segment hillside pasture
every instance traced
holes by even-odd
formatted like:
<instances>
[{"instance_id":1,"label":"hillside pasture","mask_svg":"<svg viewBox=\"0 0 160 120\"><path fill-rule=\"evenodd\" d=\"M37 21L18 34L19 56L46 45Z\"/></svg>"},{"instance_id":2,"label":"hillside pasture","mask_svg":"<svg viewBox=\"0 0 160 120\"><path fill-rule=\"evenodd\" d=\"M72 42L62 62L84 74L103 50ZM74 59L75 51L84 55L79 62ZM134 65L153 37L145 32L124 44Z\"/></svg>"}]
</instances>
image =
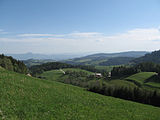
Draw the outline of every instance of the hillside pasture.
<instances>
[{"instance_id":1,"label":"hillside pasture","mask_svg":"<svg viewBox=\"0 0 160 120\"><path fill-rule=\"evenodd\" d=\"M154 72L141 72L130 76L124 79L132 82L134 82L135 84L142 85L143 85L145 81L157 73Z\"/></svg>"}]
</instances>

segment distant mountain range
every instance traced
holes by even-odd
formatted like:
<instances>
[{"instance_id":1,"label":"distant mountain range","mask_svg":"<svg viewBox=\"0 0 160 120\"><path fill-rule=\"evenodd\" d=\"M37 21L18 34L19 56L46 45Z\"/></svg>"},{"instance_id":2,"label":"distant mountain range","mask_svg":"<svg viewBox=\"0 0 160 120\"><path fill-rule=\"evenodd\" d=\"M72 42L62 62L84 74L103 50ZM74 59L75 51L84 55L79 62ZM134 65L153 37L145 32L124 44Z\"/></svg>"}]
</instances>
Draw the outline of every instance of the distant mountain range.
<instances>
[{"instance_id":1,"label":"distant mountain range","mask_svg":"<svg viewBox=\"0 0 160 120\"><path fill-rule=\"evenodd\" d=\"M135 59L136 58L141 57L150 52L142 51L128 51L128 52L112 53L104 53L94 54L83 57L66 60L61 61L69 64L73 64L88 65L102 65L100 66L104 65L108 66L109 65L120 65L129 63L130 61Z\"/></svg>"},{"instance_id":2,"label":"distant mountain range","mask_svg":"<svg viewBox=\"0 0 160 120\"><path fill-rule=\"evenodd\" d=\"M148 55L152 54L152 53L144 51L127 51L129 52L111 53L103 53L93 54L85 56L87 54L51 54L53 55L39 54L30 53L20 54L8 54L8 55L13 57L19 60L23 60L24 63L28 66L43 64L43 63L50 62L58 61L70 64L79 65L87 65L104 66L121 65L130 63L131 62L137 63L139 61L144 61ZM148 57L147 58L148 60Z\"/></svg>"},{"instance_id":3,"label":"distant mountain range","mask_svg":"<svg viewBox=\"0 0 160 120\"><path fill-rule=\"evenodd\" d=\"M21 60L35 59L42 60L46 59L57 60L55 61L59 60L72 59L72 58L81 57L86 55L88 54L49 54L51 55L43 54L39 54L28 52L30 53L18 54L7 54L7 56L11 56L16 59Z\"/></svg>"}]
</instances>

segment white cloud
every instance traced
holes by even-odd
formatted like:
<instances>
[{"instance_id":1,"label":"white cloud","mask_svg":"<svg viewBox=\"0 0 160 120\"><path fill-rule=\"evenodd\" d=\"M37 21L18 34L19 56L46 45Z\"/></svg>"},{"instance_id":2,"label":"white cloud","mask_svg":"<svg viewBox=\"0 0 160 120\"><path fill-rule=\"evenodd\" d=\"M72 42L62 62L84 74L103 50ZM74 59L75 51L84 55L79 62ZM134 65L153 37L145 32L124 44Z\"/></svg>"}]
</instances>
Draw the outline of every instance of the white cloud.
<instances>
[{"instance_id":1,"label":"white cloud","mask_svg":"<svg viewBox=\"0 0 160 120\"><path fill-rule=\"evenodd\" d=\"M85 37L95 37L101 35L102 35L102 33L94 32L71 32L73 33L65 34L19 34L16 36L21 37L82 37L80 38Z\"/></svg>"},{"instance_id":2,"label":"white cloud","mask_svg":"<svg viewBox=\"0 0 160 120\"><path fill-rule=\"evenodd\" d=\"M137 29L131 30L125 33L120 34L106 37L106 39L116 40L117 39L121 40L136 41L142 40L143 41L153 40L160 39L160 32L159 30L155 28L150 28L152 29Z\"/></svg>"},{"instance_id":3,"label":"white cloud","mask_svg":"<svg viewBox=\"0 0 160 120\"><path fill-rule=\"evenodd\" d=\"M20 34L16 36L23 37L63 37L64 35L50 34Z\"/></svg>"},{"instance_id":4,"label":"white cloud","mask_svg":"<svg viewBox=\"0 0 160 120\"><path fill-rule=\"evenodd\" d=\"M88 38L91 37L89 38L100 36L102 35L102 33L94 32L83 32L85 33L81 32L74 32L69 34L68 35L68 36L73 37L87 38Z\"/></svg>"},{"instance_id":5,"label":"white cloud","mask_svg":"<svg viewBox=\"0 0 160 120\"><path fill-rule=\"evenodd\" d=\"M158 43L160 42L160 33L159 28L149 28L145 29L137 28L139 29L128 30L130 31L109 36L102 33L94 32L74 32L66 34L20 34L11 38L0 38L0 42L4 42L13 43L15 42L27 44L35 44L38 50L38 47L44 49L40 49L41 52L45 51L49 50L49 51L53 50L53 52L84 52L93 51L110 52L114 52L132 50L153 50L158 49L160 48Z\"/></svg>"},{"instance_id":6,"label":"white cloud","mask_svg":"<svg viewBox=\"0 0 160 120\"><path fill-rule=\"evenodd\" d=\"M0 29L0 34L7 34L9 32L6 32L2 29Z\"/></svg>"}]
</instances>

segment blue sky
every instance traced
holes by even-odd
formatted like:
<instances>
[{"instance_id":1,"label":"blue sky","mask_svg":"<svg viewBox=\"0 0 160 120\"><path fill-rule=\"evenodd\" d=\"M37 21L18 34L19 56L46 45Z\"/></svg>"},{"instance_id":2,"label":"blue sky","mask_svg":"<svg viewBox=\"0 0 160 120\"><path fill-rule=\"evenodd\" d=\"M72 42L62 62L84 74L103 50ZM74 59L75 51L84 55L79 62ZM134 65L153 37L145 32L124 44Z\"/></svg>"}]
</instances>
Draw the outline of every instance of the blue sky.
<instances>
[{"instance_id":1,"label":"blue sky","mask_svg":"<svg viewBox=\"0 0 160 120\"><path fill-rule=\"evenodd\" d=\"M23 53L27 52L42 53L74 53L97 52L116 52L134 50L150 51L159 49L160 39L160 0L0 0L0 53Z\"/></svg>"}]
</instances>

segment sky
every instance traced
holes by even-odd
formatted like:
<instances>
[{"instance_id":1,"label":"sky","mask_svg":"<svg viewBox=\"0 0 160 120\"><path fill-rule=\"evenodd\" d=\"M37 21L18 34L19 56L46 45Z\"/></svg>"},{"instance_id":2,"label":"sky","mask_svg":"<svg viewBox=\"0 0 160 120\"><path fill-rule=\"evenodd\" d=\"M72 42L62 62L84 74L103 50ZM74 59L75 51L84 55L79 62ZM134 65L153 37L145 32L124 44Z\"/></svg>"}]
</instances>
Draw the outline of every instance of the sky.
<instances>
[{"instance_id":1,"label":"sky","mask_svg":"<svg viewBox=\"0 0 160 120\"><path fill-rule=\"evenodd\" d=\"M109 53L127 51L152 51L160 49L160 0L0 0L0 53L24 53L28 52L49 54L72 53L95 53L102 52Z\"/></svg>"}]
</instances>

